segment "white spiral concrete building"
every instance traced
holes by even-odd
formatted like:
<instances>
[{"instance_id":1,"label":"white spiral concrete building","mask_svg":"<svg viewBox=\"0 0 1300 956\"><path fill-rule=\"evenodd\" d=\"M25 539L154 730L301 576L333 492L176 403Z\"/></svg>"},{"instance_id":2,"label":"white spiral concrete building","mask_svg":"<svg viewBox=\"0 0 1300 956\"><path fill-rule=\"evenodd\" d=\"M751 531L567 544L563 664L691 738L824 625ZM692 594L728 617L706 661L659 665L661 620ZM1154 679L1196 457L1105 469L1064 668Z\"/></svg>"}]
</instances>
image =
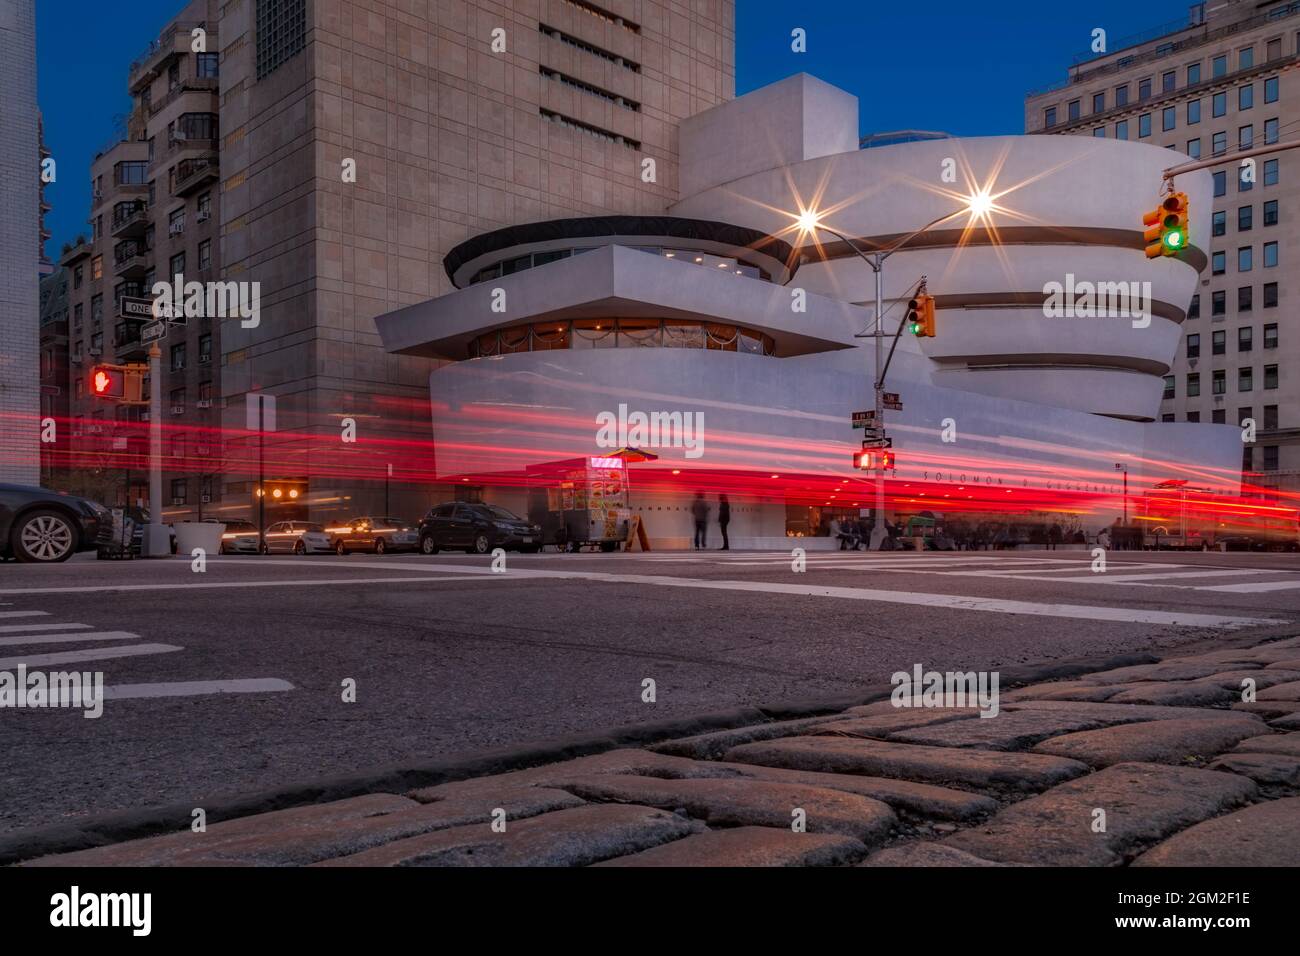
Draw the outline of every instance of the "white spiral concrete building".
<instances>
[{"instance_id":1,"label":"white spiral concrete building","mask_svg":"<svg viewBox=\"0 0 1300 956\"><path fill-rule=\"evenodd\" d=\"M815 241L794 227L801 210L814 209L824 224L865 250L887 248L933 220L950 217L911 239L884 263L885 330L892 335L921 276L938 306L936 337L901 336L885 384L904 404L884 417L899 460L887 483L893 518L911 514L1050 515L1093 531L1121 514L1121 464L1134 492L1171 477L1231 495L1239 489L1240 439L1233 426L1155 422L1163 388L1205 257L1212 178L1202 171L1176 179L1191 208L1191 244L1175 258L1145 258L1140 215L1160 200L1161 171L1186 157L1131 142L1059 137L944 138L859 150L856 97L802 74L694 116L681 129L680 201L663 217L618 217L523 224L475 237L448 255L445 265L459 291L379 317L379 328L389 351L447 359L430 377L437 474L518 509L527 465L602 453L597 424L603 413L700 415L700 449L644 432L629 442L660 456L629 470L634 506L661 545L685 545L690 532L686 497L698 489L732 496L733 544L768 545L824 530L827 514L854 514L871 506L870 477L850 468L861 434L849 427L852 412L872 408L873 343L860 335L874 322L874 273L846 243L823 231ZM1139 294L1128 315L1052 313L1054 288L1114 292L1117 282ZM985 218L967 213L968 197L984 192L994 205Z\"/></svg>"}]
</instances>

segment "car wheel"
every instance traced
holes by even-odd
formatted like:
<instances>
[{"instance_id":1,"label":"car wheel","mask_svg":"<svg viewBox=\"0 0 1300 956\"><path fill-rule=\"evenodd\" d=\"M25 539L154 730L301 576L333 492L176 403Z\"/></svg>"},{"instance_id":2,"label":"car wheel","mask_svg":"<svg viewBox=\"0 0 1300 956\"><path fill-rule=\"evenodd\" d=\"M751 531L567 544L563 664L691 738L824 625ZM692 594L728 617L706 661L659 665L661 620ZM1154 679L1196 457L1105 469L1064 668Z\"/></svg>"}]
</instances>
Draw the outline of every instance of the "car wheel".
<instances>
[{"instance_id":1,"label":"car wheel","mask_svg":"<svg viewBox=\"0 0 1300 956\"><path fill-rule=\"evenodd\" d=\"M347 553L346 547L342 541L338 541L335 548L336 553L340 556L345 556Z\"/></svg>"},{"instance_id":2,"label":"car wheel","mask_svg":"<svg viewBox=\"0 0 1300 956\"><path fill-rule=\"evenodd\" d=\"M383 555L386 551L386 546L384 540L382 539L376 539L374 543L374 553L377 555Z\"/></svg>"},{"instance_id":3,"label":"car wheel","mask_svg":"<svg viewBox=\"0 0 1300 956\"><path fill-rule=\"evenodd\" d=\"M13 529L11 541L13 552L19 561L33 563L52 563L67 560L75 551L78 538L78 532L68 518L54 510L39 510L24 516Z\"/></svg>"},{"instance_id":4,"label":"car wheel","mask_svg":"<svg viewBox=\"0 0 1300 956\"><path fill-rule=\"evenodd\" d=\"M491 549L491 542L487 534L481 533L475 537L472 552L479 554L487 554Z\"/></svg>"},{"instance_id":5,"label":"car wheel","mask_svg":"<svg viewBox=\"0 0 1300 956\"><path fill-rule=\"evenodd\" d=\"M269 555L270 553L269 545L263 541L258 548L259 553L263 555Z\"/></svg>"},{"instance_id":6,"label":"car wheel","mask_svg":"<svg viewBox=\"0 0 1300 956\"><path fill-rule=\"evenodd\" d=\"M306 554L306 548L304 543L300 540L295 543L293 550L295 555L302 556Z\"/></svg>"},{"instance_id":7,"label":"car wheel","mask_svg":"<svg viewBox=\"0 0 1300 956\"><path fill-rule=\"evenodd\" d=\"M426 555L432 555L437 554L439 550L432 535L423 535L420 540L421 552Z\"/></svg>"}]
</instances>

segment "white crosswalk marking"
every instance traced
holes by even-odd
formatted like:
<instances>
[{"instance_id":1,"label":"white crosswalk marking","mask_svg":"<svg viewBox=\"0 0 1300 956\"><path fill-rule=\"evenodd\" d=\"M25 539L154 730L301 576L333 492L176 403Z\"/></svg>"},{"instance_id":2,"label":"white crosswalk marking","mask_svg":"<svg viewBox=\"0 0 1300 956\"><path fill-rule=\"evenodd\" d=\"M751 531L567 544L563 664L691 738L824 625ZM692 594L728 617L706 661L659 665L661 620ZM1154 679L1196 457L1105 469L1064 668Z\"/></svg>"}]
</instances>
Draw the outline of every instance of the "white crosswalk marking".
<instances>
[{"instance_id":1,"label":"white crosswalk marking","mask_svg":"<svg viewBox=\"0 0 1300 956\"><path fill-rule=\"evenodd\" d=\"M0 625L0 633L29 633L43 631L89 629L92 625L75 623L43 623L39 624Z\"/></svg>"},{"instance_id":2,"label":"white crosswalk marking","mask_svg":"<svg viewBox=\"0 0 1300 956\"><path fill-rule=\"evenodd\" d=\"M20 618L42 616L48 616L48 612L36 610L27 610L25 611L0 611L0 619L5 619Z\"/></svg>"},{"instance_id":3,"label":"white crosswalk marking","mask_svg":"<svg viewBox=\"0 0 1300 956\"><path fill-rule=\"evenodd\" d=\"M11 669L23 664L28 668L46 665L74 663L115 658L177 652L185 648L172 645L152 643L89 649L43 654L25 655L0 659L0 669Z\"/></svg>"},{"instance_id":4,"label":"white crosswalk marking","mask_svg":"<svg viewBox=\"0 0 1300 956\"><path fill-rule=\"evenodd\" d=\"M48 633L26 635L0 636L0 646L16 646L35 645L91 641L139 640L141 635L123 631L108 631L104 632L80 632L52 634Z\"/></svg>"}]
</instances>

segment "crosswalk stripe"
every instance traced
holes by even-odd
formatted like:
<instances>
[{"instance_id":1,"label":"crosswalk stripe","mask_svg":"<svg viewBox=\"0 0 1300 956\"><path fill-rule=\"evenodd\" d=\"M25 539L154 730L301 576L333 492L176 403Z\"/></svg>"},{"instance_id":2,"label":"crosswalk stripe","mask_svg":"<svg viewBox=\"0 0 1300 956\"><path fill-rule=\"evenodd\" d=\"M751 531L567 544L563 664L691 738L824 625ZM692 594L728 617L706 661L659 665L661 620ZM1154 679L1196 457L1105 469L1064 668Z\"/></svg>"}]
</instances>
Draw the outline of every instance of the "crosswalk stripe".
<instances>
[{"instance_id":1,"label":"crosswalk stripe","mask_svg":"<svg viewBox=\"0 0 1300 956\"><path fill-rule=\"evenodd\" d=\"M141 636L132 632L114 631L104 632L83 632L31 635L5 636L0 638L0 646L13 646L34 645L88 641L139 640Z\"/></svg>"},{"instance_id":2,"label":"crosswalk stripe","mask_svg":"<svg viewBox=\"0 0 1300 956\"><path fill-rule=\"evenodd\" d=\"M48 612L36 610L26 610L22 611L0 611L0 619L23 618L41 616L48 616Z\"/></svg>"},{"instance_id":3,"label":"crosswalk stripe","mask_svg":"<svg viewBox=\"0 0 1300 956\"><path fill-rule=\"evenodd\" d=\"M164 644L149 643L145 644L79 650L37 655L26 655L0 659L0 670L15 668L19 665L24 665L29 668L44 665L74 663L105 659L160 654L181 651L182 647Z\"/></svg>"},{"instance_id":4,"label":"crosswalk stripe","mask_svg":"<svg viewBox=\"0 0 1300 956\"><path fill-rule=\"evenodd\" d=\"M1231 585L1209 586L1196 587L1195 590L1236 593L1253 593L1293 589L1300 589L1300 579L1290 581L1281 581L1246 583Z\"/></svg>"},{"instance_id":5,"label":"crosswalk stripe","mask_svg":"<svg viewBox=\"0 0 1300 956\"><path fill-rule=\"evenodd\" d=\"M9 633L20 632L24 633L42 631L89 629L93 625L78 623L43 623L39 624L0 625L0 633Z\"/></svg>"},{"instance_id":6,"label":"crosswalk stripe","mask_svg":"<svg viewBox=\"0 0 1300 956\"><path fill-rule=\"evenodd\" d=\"M295 690L295 686L287 681L275 678L242 679L128 684L103 687L104 700L118 700L265 692L277 692Z\"/></svg>"},{"instance_id":7,"label":"crosswalk stripe","mask_svg":"<svg viewBox=\"0 0 1300 956\"><path fill-rule=\"evenodd\" d=\"M1060 583L1145 584L1157 584L1164 581L1178 579L1236 576L1260 574L1281 574L1290 572L1274 569L1238 569L1236 570L1208 570L1186 571L1164 574L1123 574L1117 575L1106 572L1071 578L1042 578ZM1019 575L1017 580L1035 580L1032 575Z\"/></svg>"}]
</instances>

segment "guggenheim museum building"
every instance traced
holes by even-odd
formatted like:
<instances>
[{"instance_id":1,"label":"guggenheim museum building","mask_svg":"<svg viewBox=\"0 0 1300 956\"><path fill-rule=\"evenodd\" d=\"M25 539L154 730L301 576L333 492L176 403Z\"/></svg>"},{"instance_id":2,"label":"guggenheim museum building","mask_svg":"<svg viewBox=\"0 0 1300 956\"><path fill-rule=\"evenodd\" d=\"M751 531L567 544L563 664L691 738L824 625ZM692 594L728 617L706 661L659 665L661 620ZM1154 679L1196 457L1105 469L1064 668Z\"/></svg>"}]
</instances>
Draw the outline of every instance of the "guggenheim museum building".
<instances>
[{"instance_id":1,"label":"guggenheim museum building","mask_svg":"<svg viewBox=\"0 0 1300 956\"><path fill-rule=\"evenodd\" d=\"M562 480L564 463L625 468L624 492L654 547L689 547L692 501L703 492L715 527L720 494L729 500L731 547L789 546L791 537L824 538L830 519L870 515L876 474L853 467L864 432L853 427L853 413L874 410L876 274L861 253L896 249L882 264L884 352L889 355L883 423L895 456L884 483L890 523L1033 516L1090 534L1136 508L1136 498L1157 483L1177 481L1230 496L1240 490L1241 438L1235 425L1157 422L1162 393L1206 256L1212 179L1204 170L1175 178L1191 209L1189 242L1176 256L1146 257L1141 214L1160 203L1163 172L1179 155L1144 143L1063 136L917 137L861 148L857 97L807 75L798 75L695 115L680 127L680 200L659 216L611 216L522 223L474 236L444 258L455 292L378 317L386 350L440 359L429 379L436 476L463 494L526 513L541 486ZM936 306L934 336L894 335L921 280Z\"/></svg>"}]
</instances>

